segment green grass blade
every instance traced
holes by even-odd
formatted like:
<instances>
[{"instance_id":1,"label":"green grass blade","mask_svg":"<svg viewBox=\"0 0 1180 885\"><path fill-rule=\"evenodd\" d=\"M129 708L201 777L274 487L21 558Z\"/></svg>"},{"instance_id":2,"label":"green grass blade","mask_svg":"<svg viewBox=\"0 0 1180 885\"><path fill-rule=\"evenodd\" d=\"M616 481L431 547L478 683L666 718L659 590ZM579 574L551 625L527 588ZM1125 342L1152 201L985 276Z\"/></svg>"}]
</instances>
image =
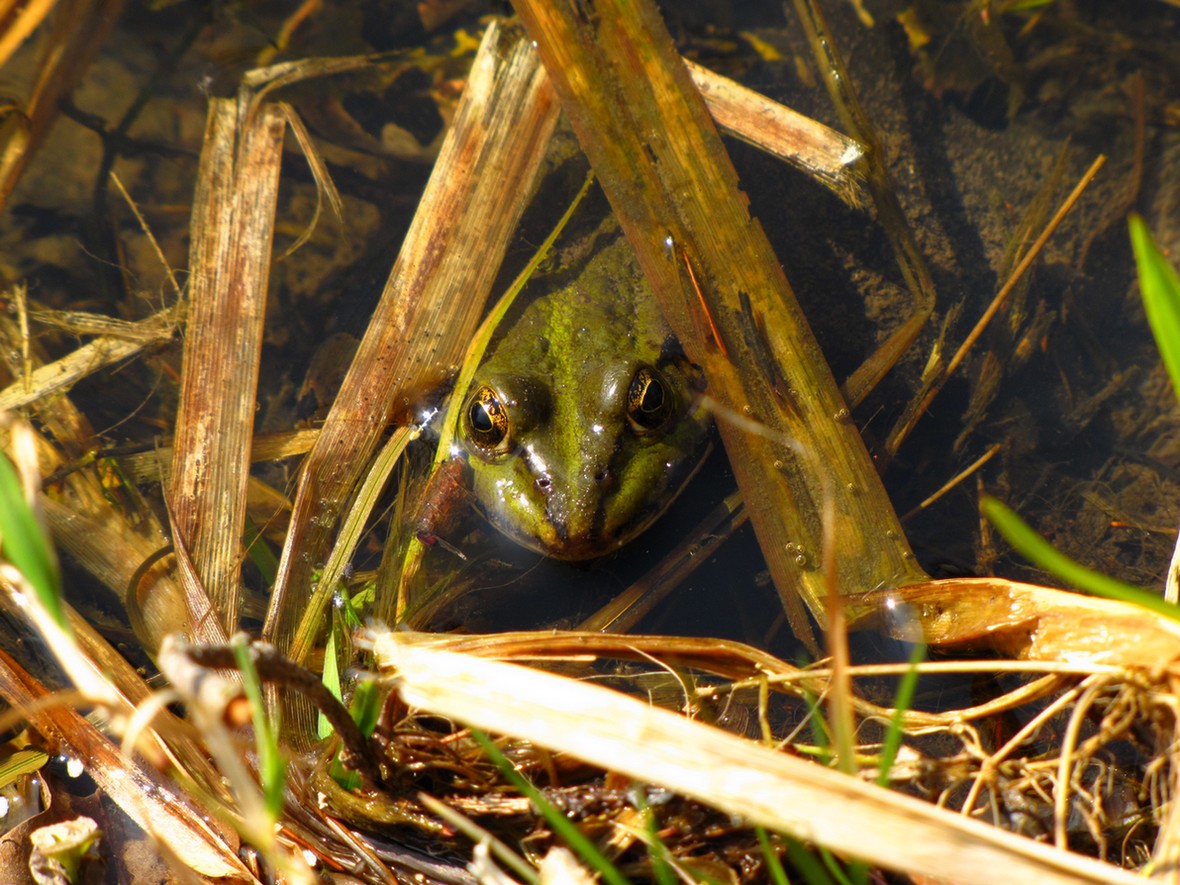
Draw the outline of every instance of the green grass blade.
<instances>
[{"instance_id":1,"label":"green grass blade","mask_svg":"<svg viewBox=\"0 0 1180 885\"><path fill-rule=\"evenodd\" d=\"M1132 603L1168 618L1180 621L1180 607L1168 603L1160 596L1150 591L1118 580L1084 566L1057 550L1029 526L1013 511L995 498L984 496L981 501L981 510L1015 550L1039 567L1078 588L1098 596Z\"/></svg>"},{"instance_id":2,"label":"green grass blade","mask_svg":"<svg viewBox=\"0 0 1180 885\"><path fill-rule=\"evenodd\" d=\"M20 779L38 771L50 760L50 755L41 749L25 748L15 750L0 761L0 790L6 789Z\"/></svg>"},{"instance_id":3,"label":"green grass blade","mask_svg":"<svg viewBox=\"0 0 1180 885\"><path fill-rule=\"evenodd\" d=\"M472 728L471 734L502 773L537 809L551 829L590 867L598 873L607 885L629 885L628 880L568 818L549 803L539 789L520 774L489 737L482 731Z\"/></svg>"},{"instance_id":4,"label":"green grass blade","mask_svg":"<svg viewBox=\"0 0 1180 885\"><path fill-rule=\"evenodd\" d=\"M886 787L889 782L889 773L899 751L903 736L901 722L904 715L912 706L919 676L918 665L926 656L926 645L920 641L915 646L911 655L908 667L899 684L894 704L894 711L882 744L876 781L879 786Z\"/></svg>"},{"instance_id":5,"label":"green grass blade","mask_svg":"<svg viewBox=\"0 0 1180 885\"><path fill-rule=\"evenodd\" d=\"M766 830L760 826L755 828L770 882L774 885L790 885L790 880L774 847Z\"/></svg>"},{"instance_id":6,"label":"green grass blade","mask_svg":"<svg viewBox=\"0 0 1180 885\"><path fill-rule=\"evenodd\" d=\"M26 579L37 595L40 602L57 624L68 632L69 628L62 603L56 564L49 545L40 525L23 495L20 479L14 466L7 456L0 452L0 543L3 555Z\"/></svg>"},{"instance_id":7,"label":"green grass blade","mask_svg":"<svg viewBox=\"0 0 1180 885\"><path fill-rule=\"evenodd\" d=\"M831 877L818 857L800 842L792 838L788 838L786 843L789 857L793 866L798 870L809 885L836 885L836 881Z\"/></svg>"},{"instance_id":8,"label":"green grass blade","mask_svg":"<svg viewBox=\"0 0 1180 885\"><path fill-rule=\"evenodd\" d=\"M803 696L808 708L808 726L812 737L812 741L817 750L816 759L822 764L830 766L834 757L832 751L832 738L828 722L824 717L819 698L812 692L804 690Z\"/></svg>"},{"instance_id":9,"label":"green grass blade","mask_svg":"<svg viewBox=\"0 0 1180 885\"><path fill-rule=\"evenodd\" d=\"M1142 218L1133 214L1129 220L1130 235L1136 262L1145 311L1163 361L1172 381L1174 391L1180 399L1180 277L1161 252Z\"/></svg>"},{"instance_id":10,"label":"green grass blade","mask_svg":"<svg viewBox=\"0 0 1180 885\"><path fill-rule=\"evenodd\" d=\"M263 582L267 587L273 587L277 577L279 562L278 558L267 543L261 532L251 519L247 517L244 529L244 543L247 554L252 563L258 568Z\"/></svg>"},{"instance_id":11,"label":"green grass blade","mask_svg":"<svg viewBox=\"0 0 1180 885\"><path fill-rule=\"evenodd\" d=\"M847 871L843 868L841 860L825 848L818 848L818 854L832 880L837 885L853 885L854 881L863 881L854 879L853 875L856 871L851 868ZM862 869L862 875L867 877L867 868L862 862L856 865Z\"/></svg>"},{"instance_id":12,"label":"green grass blade","mask_svg":"<svg viewBox=\"0 0 1180 885\"><path fill-rule=\"evenodd\" d=\"M329 629L324 655L324 661L321 676L321 681L335 699L343 701L341 678L338 659L339 655L339 644L337 638L339 626L335 611L332 612L332 624ZM317 716L317 738L322 740L328 737L333 733L333 729L324 714L320 712Z\"/></svg>"},{"instance_id":13,"label":"green grass blade","mask_svg":"<svg viewBox=\"0 0 1180 885\"><path fill-rule=\"evenodd\" d=\"M653 809L647 802L642 784L633 783L630 793L632 802L642 814L644 829L647 837L646 844L649 860L652 866L652 876L656 885L677 885L679 879L668 861L669 851L659 836L659 824Z\"/></svg>"},{"instance_id":14,"label":"green grass blade","mask_svg":"<svg viewBox=\"0 0 1180 885\"><path fill-rule=\"evenodd\" d=\"M261 683L246 641L235 636L231 641L231 647L242 678L245 693L250 704L252 718L255 731L255 742L258 755L258 768L266 809L272 820L277 820L283 806L286 764L278 745L277 731L267 714L261 688Z\"/></svg>"},{"instance_id":15,"label":"green grass blade","mask_svg":"<svg viewBox=\"0 0 1180 885\"><path fill-rule=\"evenodd\" d=\"M349 709L349 713L364 737L368 738L373 734L379 717L384 696L380 690L377 681L369 679L356 683ZM330 774L344 790L357 790L362 783L359 773L345 768L340 761L339 750L330 767Z\"/></svg>"},{"instance_id":16,"label":"green grass blade","mask_svg":"<svg viewBox=\"0 0 1180 885\"><path fill-rule=\"evenodd\" d=\"M372 736L378 720L384 698L376 679L364 679L356 684L350 706L350 714L366 738Z\"/></svg>"}]
</instances>

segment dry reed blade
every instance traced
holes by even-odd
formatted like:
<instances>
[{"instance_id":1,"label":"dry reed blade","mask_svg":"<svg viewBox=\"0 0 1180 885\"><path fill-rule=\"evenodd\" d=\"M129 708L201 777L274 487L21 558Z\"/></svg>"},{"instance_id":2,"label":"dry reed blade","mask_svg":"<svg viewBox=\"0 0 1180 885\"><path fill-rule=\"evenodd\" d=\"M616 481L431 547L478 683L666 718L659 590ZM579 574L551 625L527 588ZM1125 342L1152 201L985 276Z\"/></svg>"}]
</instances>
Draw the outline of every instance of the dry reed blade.
<instances>
[{"instance_id":1,"label":"dry reed blade","mask_svg":"<svg viewBox=\"0 0 1180 885\"><path fill-rule=\"evenodd\" d=\"M983 331L1003 305L1008 297L1027 270L1040 254L1045 244L1076 203L1106 161L1105 155L1099 155L1093 162L1023 257L948 364L945 374L948 378L962 362ZM927 406L938 390L927 396L922 406Z\"/></svg>"},{"instance_id":2,"label":"dry reed blade","mask_svg":"<svg viewBox=\"0 0 1180 885\"><path fill-rule=\"evenodd\" d=\"M815 667L801 668L754 647L728 640L635 634L616 635L584 631L527 631L496 634L419 636L416 644L495 660L532 663L543 662L587 666L595 662L626 661L661 665L677 671L693 670L730 680L728 684L709 683L698 688L698 693L715 700L731 693L764 688L802 698L812 698L827 693L833 676L832 668ZM971 707L939 712L904 710L900 725L909 730L944 728L1001 714L1049 695L1074 676L1101 673L1115 675L1126 674L1123 668L1089 662L1000 661L987 659L919 664L922 673L1009 673L1045 675L996 698ZM877 664L846 668L851 678L900 675L910 668L910 664ZM888 722L894 712L852 694L849 700L856 715Z\"/></svg>"},{"instance_id":3,"label":"dry reed blade","mask_svg":"<svg viewBox=\"0 0 1180 885\"><path fill-rule=\"evenodd\" d=\"M264 105L243 119L234 101L214 100L210 106L191 223L189 307L169 495L175 543L189 550L199 582L226 636L236 630L241 584L240 573L250 451L255 414L266 295L286 111L275 105ZM189 582L189 596L199 590Z\"/></svg>"},{"instance_id":4,"label":"dry reed blade","mask_svg":"<svg viewBox=\"0 0 1180 885\"><path fill-rule=\"evenodd\" d=\"M287 105L282 105L289 127L307 162L316 186L316 202L313 214L305 229L285 251L282 258L292 255L310 239L318 223L325 201L330 209L338 225L343 229L344 221L344 208L343 199L331 178L326 162L319 152L310 134L299 116Z\"/></svg>"},{"instance_id":5,"label":"dry reed blade","mask_svg":"<svg viewBox=\"0 0 1180 885\"><path fill-rule=\"evenodd\" d=\"M415 644L438 649L507 661L550 661L587 663L603 658L651 662L654 658L681 667L694 668L736 680L763 675L792 678L804 672L797 666L784 662L767 652L736 641L711 638L632 634L620 635L596 632L547 630L465 635L417 633Z\"/></svg>"},{"instance_id":6,"label":"dry reed blade","mask_svg":"<svg viewBox=\"0 0 1180 885\"><path fill-rule=\"evenodd\" d=\"M922 510L930 506L961 483L979 470L991 460L1002 448L1002 443L995 443L982 455L969 465L949 479L939 488L901 517L904 522Z\"/></svg>"},{"instance_id":7,"label":"dry reed blade","mask_svg":"<svg viewBox=\"0 0 1180 885\"><path fill-rule=\"evenodd\" d=\"M372 462L371 468L358 489L357 494L342 523L331 552L319 575L317 584L307 603L293 638L288 657L306 667L315 650L315 642L322 626L323 613L336 592L371 516L381 499L381 493L414 433L409 427L402 427L393 433ZM341 669L348 667L346 661Z\"/></svg>"},{"instance_id":8,"label":"dry reed blade","mask_svg":"<svg viewBox=\"0 0 1180 885\"><path fill-rule=\"evenodd\" d=\"M58 116L60 99L74 89L102 44L109 29L118 20L123 4L122 0L59 0L39 64L35 82L20 114L8 114L0 136L0 208L4 207L24 168L37 150Z\"/></svg>"},{"instance_id":9,"label":"dry reed blade","mask_svg":"<svg viewBox=\"0 0 1180 885\"><path fill-rule=\"evenodd\" d=\"M318 428L254 435L250 456L253 462L279 460L305 454L311 449L320 432ZM158 482L169 477L172 468L173 450L172 446L160 446L149 451L120 454L112 452L110 456L118 462L121 472L132 482Z\"/></svg>"},{"instance_id":10,"label":"dry reed blade","mask_svg":"<svg viewBox=\"0 0 1180 885\"><path fill-rule=\"evenodd\" d=\"M993 649L1007 656L1031 660L1081 662L1153 669L1172 664L1180 647L1180 623L1132 604L998 578L943 579L889 590L890 605L884 608L874 593L844 598L855 627L875 629L909 640L914 623L897 624L892 620L900 610L915 619L923 640L932 645Z\"/></svg>"},{"instance_id":11,"label":"dry reed blade","mask_svg":"<svg viewBox=\"0 0 1180 885\"><path fill-rule=\"evenodd\" d=\"M58 0L3 0L0 4L0 68L6 63L20 46L57 4Z\"/></svg>"},{"instance_id":12,"label":"dry reed blade","mask_svg":"<svg viewBox=\"0 0 1180 885\"><path fill-rule=\"evenodd\" d=\"M150 508L116 503L117 498L125 495L134 503L137 497L135 490L117 483L107 489L100 474L101 460L94 456L94 430L66 395L38 397L28 404L46 433L36 436L39 464L50 477L54 494L43 494L37 499L58 546L69 552L76 562L128 603L128 614L140 641L150 651L167 631L188 630L192 622L181 587L159 568L152 573L153 582L131 588L141 564L155 556L168 543ZM10 346L22 334L10 319L0 317L0 338ZM27 361L36 366L42 355L34 340L31 347L20 347L28 352ZM22 362L10 357L9 367L12 372L27 371ZM24 385L18 379L7 390L20 392ZM63 462L64 456L74 459L69 465ZM57 445L50 445L46 436L52 437ZM158 473L147 478L158 479Z\"/></svg>"},{"instance_id":13,"label":"dry reed blade","mask_svg":"<svg viewBox=\"0 0 1180 885\"><path fill-rule=\"evenodd\" d=\"M0 411L17 409L58 392L66 390L79 380L104 368L137 355L151 345L165 343L171 339L177 322L183 311L180 305L167 309L136 323L127 323L91 315L89 321L77 316L71 318L76 322L85 322L90 331L104 326L116 330L116 334L105 334L84 345L62 358L37 368L0 391ZM32 317L37 318L36 312L31 312Z\"/></svg>"},{"instance_id":14,"label":"dry reed blade","mask_svg":"<svg viewBox=\"0 0 1180 885\"><path fill-rule=\"evenodd\" d=\"M735 174L702 100L652 3L595 2L591 16L583 3L518 0L514 5L533 37L583 147L665 313L691 358L705 368L711 398L719 402L718 424L764 554L793 628L801 637L811 635L800 596L819 620L825 618L819 512L828 488L839 518L839 586L845 592L912 582L925 577L914 560L876 472L765 235L749 214ZM723 340L711 336L681 269L682 255L692 267L709 315Z\"/></svg>"},{"instance_id":15,"label":"dry reed blade","mask_svg":"<svg viewBox=\"0 0 1180 885\"><path fill-rule=\"evenodd\" d=\"M864 191L864 166L865 148L853 139L729 79L686 59L686 64L717 125L729 134L781 159L813 177L853 208L862 208L868 199Z\"/></svg>"},{"instance_id":16,"label":"dry reed blade","mask_svg":"<svg viewBox=\"0 0 1180 885\"><path fill-rule=\"evenodd\" d=\"M202 876L233 882L256 882L237 857L238 844L233 832L216 828L208 810L197 806L142 761L125 757L115 745L74 709L57 706L40 710L32 724L40 732L74 758L85 760L87 770L105 796L115 803L139 826L153 837L168 854L183 859L184 867ZM0 682L6 701L15 706L33 704L46 693L44 688L7 655L0 651Z\"/></svg>"},{"instance_id":17,"label":"dry reed blade","mask_svg":"<svg viewBox=\"0 0 1180 885\"><path fill-rule=\"evenodd\" d=\"M181 588L172 573L162 566L143 569L143 563L155 562L167 546L164 537L132 529L128 516L111 507L87 509L42 496L41 504L56 544L75 562L125 602L130 623L141 646L151 654L166 634L177 631L188 632L193 618Z\"/></svg>"},{"instance_id":18,"label":"dry reed blade","mask_svg":"<svg viewBox=\"0 0 1180 885\"><path fill-rule=\"evenodd\" d=\"M1160 880L1173 883L1177 882L1177 870L1180 870L1180 803L1172 801L1167 803L1160 829L1152 854L1151 865L1161 873L1152 877L1153 881ZM1180 778L1180 722L1172 726L1172 741L1167 753L1171 771L1169 786L1171 796L1176 796ZM1174 697L1176 692L1176 683L1174 679L1171 686Z\"/></svg>"},{"instance_id":19,"label":"dry reed blade","mask_svg":"<svg viewBox=\"0 0 1180 885\"><path fill-rule=\"evenodd\" d=\"M168 308L139 321L124 320L117 317L80 311L31 309L28 316L31 321L75 335L102 335L121 340L138 341L146 345L161 344L175 334L177 321L183 317L178 316L175 308Z\"/></svg>"},{"instance_id":20,"label":"dry reed blade","mask_svg":"<svg viewBox=\"0 0 1180 885\"><path fill-rule=\"evenodd\" d=\"M151 694L141 675L68 605L62 603L69 630L51 616L22 573L6 562L0 566L0 605L15 619L24 621L39 633L64 674L89 705L100 707L116 732L125 728L137 705L146 702ZM201 778L220 799L225 799L220 782L190 729L170 713L161 710L157 730L140 730L134 747L157 769L170 768L185 779ZM65 742L71 755L87 762L89 771L103 787L119 777L116 752L112 754L107 740L70 708L41 705L36 714L30 713L34 725L48 738ZM40 503L47 510L60 506L37 490L38 470L37 448L46 448L29 425L13 421L8 428L8 450L24 481L26 498ZM11 704L20 708L36 707L46 693L42 686L11 659L0 666L2 691ZM155 788L143 791L133 772L115 799L134 818L144 823L125 802L141 801L150 817L152 807L161 803ZM166 799L159 815L167 815Z\"/></svg>"},{"instance_id":21,"label":"dry reed blade","mask_svg":"<svg viewBox=\"0 0 1180 885\"><path fill-rule=\"evenodd\" d=\"M878 788L596 685L513 665L438 650L429 636L421 646L415 634L385 632L374 639L378 664L396 677L397 692L411 706L494 732L524 739L645 783L658 784L761 826L888 868L960 882L988 885L996 881L1108 885L1129 885L1141 879L1128 871L1036 843L909 797Z\"/></svg>"},{"instance_id":22,"label":"dry reed blade","mask_svg":"<svg viewBox=\"0 0 1180 885\"><path fill-rule=\"evenodd\" d=\"M1105 162L1105 156L1099 155L1079 180L1006 281L939 376L916 407L892 429L884 447L891 455L896 452L914 425L941 390L943 386L965 358L1028 269L1041 253L1042 249L1083 193Z\"/></svg>"},{"instance_id":23,"label":"dry reed blade","mask_svg":"<svg viewBox=\"0 0 1180 885\"><path fill-rule=\"evenodd\" d=\"M324 561L339 517L390 421L405 423L418 395L438 384L457 364L477 323L506 247L533 186L557 113L555 102L527 41L493 24L486 33L450 132L373 318L305 467L263 635L283 650L288 648L312 587L312 570Z\"/></svg>"},{"instance_id":24,"label":"dry reed blade","mask_svg":"<svg viewBox=\"0 0 1180 885\"><path fill-rule=\"evenodd\" d=\"M49 643L55 654L68 658L62 665L67 672L81 675L71 680L82 697L81 704L104 704L109 718L121 726L136 706L146 701L152 694L142 675L77 612L66 604L65 608L73 635L71 641ZM169 766L207 785L219 794L220 777L210 765L200 739L189 725L169 711L161 710L153 721L153 730L140 735L136 749L158 768ZM9 593L0 594L0 606L14 618L29 620L27 610L14 604Z\"/></svg>"}]
</instances>

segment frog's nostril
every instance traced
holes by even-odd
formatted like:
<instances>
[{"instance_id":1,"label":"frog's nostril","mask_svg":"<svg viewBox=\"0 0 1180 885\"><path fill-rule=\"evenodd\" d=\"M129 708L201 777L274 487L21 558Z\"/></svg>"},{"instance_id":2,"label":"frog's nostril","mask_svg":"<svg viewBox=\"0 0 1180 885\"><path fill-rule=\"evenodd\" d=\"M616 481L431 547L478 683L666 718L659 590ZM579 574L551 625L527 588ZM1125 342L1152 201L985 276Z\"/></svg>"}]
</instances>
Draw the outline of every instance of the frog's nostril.
<instances>
[{"instance_id":1,"label":"frog's nostril","mask_svg":"<svg viewBox=\"0 0 1180 885\"><path fill-rule=\"evenodd\" d=\"M546 493L550 491L552 484L551 479L547 476L538 476L535 480L535 487L541 492Z\"/></svg>"},{"instance_id":2,"label":"frog's nostril","mask_svg":"<svg viewBox=\"0 0 1180 885\"><path fill-rule=\"evenodd\" d=\"M602 469L594 472L593 479L596 484L605 489L613 488L615 481L614 474L608 469Z\"/></svg>"}]
</instances>

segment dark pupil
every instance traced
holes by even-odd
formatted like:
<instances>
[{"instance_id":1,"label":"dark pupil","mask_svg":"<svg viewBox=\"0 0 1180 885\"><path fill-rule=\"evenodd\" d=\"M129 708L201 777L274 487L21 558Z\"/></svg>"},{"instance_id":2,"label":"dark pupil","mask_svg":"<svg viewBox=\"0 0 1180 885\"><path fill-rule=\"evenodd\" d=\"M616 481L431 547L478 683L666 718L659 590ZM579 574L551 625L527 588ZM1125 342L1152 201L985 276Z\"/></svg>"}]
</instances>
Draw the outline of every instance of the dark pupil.
<instances>
[{"instance_id":1,"label":"dark pupil","mask_svg":"<svg viewBox=\"0 0 1180 885\"><path fill-rule=\"evenodd\" d=\"M469 413L469 420L472 428L476 433L485 434L492 432L494 426L485 404L481 402L476 402L471 405Z\"/></svg>"},{"instance_id":2,"label":"dark pupil","mask_svg":"<svg viewBox=\"0 0 1180 885\"><path fill-rule=\"evenodd\" d=\"M663 407L664 399L664 392L662 384L657 380L648 376L646 385L643 390L641 399L639 405L641 410L645 412L657 412Z\"/></svg>"},{"instance_id":3,"label":"dark pupil","mask_svg":"<svg viewBox=\"0 0 1180 885\"><path fill-rule=\"evenodd\" d=\"M504 406L492 388L483 385L478 391L468 407L467 418L467 430L473 443L485 450L497 450L509 434L509 422Z\"/></svg>"},{"instance_id":4,"label":"dark pupil","mask_svg":"<svg viewBox=\"0 0 1180 885\"><path fill-rule=\"evenodd\" d=\"M660 427L667 417L671 406L662 379L650 368L641 368L635 374L628 393L628 416L635 426L647 430L654 430Z\"/></svg>"}]
</instances>

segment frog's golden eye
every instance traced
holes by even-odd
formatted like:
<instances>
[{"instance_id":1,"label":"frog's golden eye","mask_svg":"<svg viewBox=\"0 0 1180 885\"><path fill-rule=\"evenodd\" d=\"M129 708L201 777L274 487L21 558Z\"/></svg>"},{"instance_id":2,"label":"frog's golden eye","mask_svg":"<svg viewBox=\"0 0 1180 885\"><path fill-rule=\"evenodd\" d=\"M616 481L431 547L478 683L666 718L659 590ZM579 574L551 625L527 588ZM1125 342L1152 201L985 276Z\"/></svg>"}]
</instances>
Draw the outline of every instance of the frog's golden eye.
<instances>
[{"instance_id":1,"label":"frog's golden eye","mask_svg":"<svg viewBox=\"0 0 1180 885\"><path fill-rule=\"evenodd\" d=\"M498 394L491 387L484 385L479 388L469 401L464 413L467 436L474 445L487 454L499 453L505 450L509 434L509 420L507 411Z\"/></svg>"},{"instance_id":2,"label":"frog's golden eye","mask_svg":"<svg viewBox=\"0 0 1180 885\"><path fill-rule=\"evenodd\" d=\"M627 398L627 417L633 431L641 435L655 431L663 427L672 414L674 406L674 396L667 382L656 370L649 367L641 367L636 371L629 388Z\"/></svg>"}]
</instances>

